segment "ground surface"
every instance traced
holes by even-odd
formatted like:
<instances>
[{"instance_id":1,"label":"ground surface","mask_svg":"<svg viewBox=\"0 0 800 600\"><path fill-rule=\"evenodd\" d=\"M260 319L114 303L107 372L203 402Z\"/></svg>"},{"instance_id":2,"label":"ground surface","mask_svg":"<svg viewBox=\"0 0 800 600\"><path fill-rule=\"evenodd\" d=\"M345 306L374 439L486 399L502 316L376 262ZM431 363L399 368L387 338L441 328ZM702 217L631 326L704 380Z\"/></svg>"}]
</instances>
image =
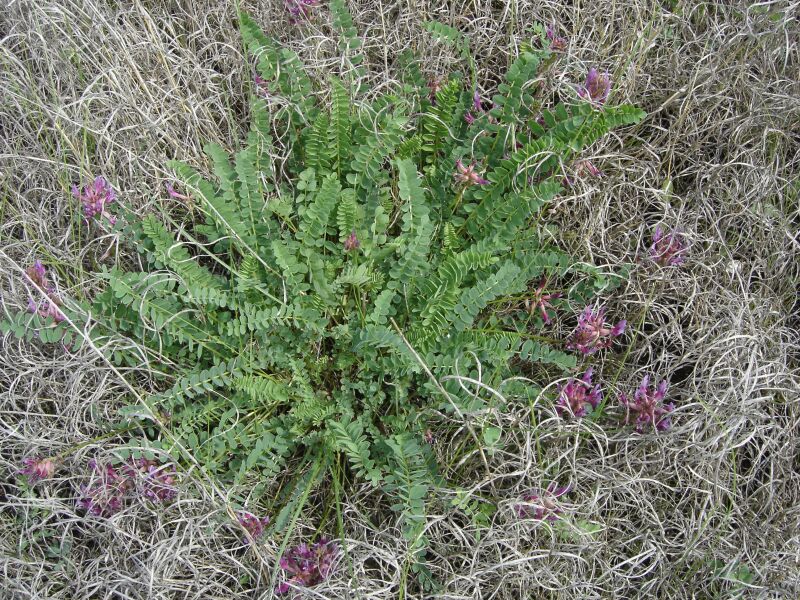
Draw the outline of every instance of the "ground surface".
<instances>
[{"instance_id":1,"label":"ground surface","mask_svg":"<svg viewBox=\"0 0 800 600\"><path fill-rule=\"evenodd\" d=\"M532 22L555 23L569 44L546 82L554 91L580 81L589 65L610 69L614 101L636 103L648 112L646 121L593 147L587 154L605 173L605 179L580 182L550 212L560 244L582 259L612 270L625 262L639 265L609 302L610 310L631 316L630 348L613 387L628 390L648 371L671 379L670 397L677 405L672 430L659 436L605 431L591 423L563 424L549 411L524 406L496 417L514 443L492 459L492 477L480 473L462 484L474 498L483 497L498 507L489 527L480 529L447 506L453 495L444 491L430 527L431 562L444 598L800 597L800 377L797 360L800 157L800 6L795 2L736 3L640 0L587 2L443 2L370 0L350 5L368 53L370 76L378 84L392 80L392 56L410 45L432 58L424 66L429 75L446 72L456 58L421 32L420 22L434 18L468 32L485 88L493 84ZM97 285L90 273L117 240L82 231L68 190L70 182L102 173L114 184L122 201L142 211L169 204L162 191L167 157L202 163L200 146L210 140L234 149L246 125L244 82L249 76L235 26L235 3L216 0L18 0L0 14L0 265L3 311L24 307L27 297L20 271L38 257L50 264L64 293L90 293ZM204 598L265 597L280 542L265 540L257 553L244 547L221 498L190 471L182 473L179 499L165 509L136 504L112 519L87 518L75 508L74 491L87 478L87 459L112 453L122 440L101 438L126 392L116 375L89 349L74 354L7 337L0 340L0 465L5 477L0 498L0 598ZM393 522L371 523L365 518L372 491L351 491L344 512L347 555L334 576L307 595L319 598L392 598L398 594L405 550ZM302 53L318 76L337 63L326 9L311 24L291 25L280 1L241 3L267 30ZM512 506L522 492L540 486L553 468L574 486L566 504L571 515L597 525L598 532L570 541L557 536L547 524L518 519ZM664 270L637 263L657 223L681 228L693 242L686 265ZM24 456L68 453L53 482L27 491L14 474ZM297 540L315 530L318 515L312 499L298 526ZM458 453L441 439L436 450L444 460ZM227 498L247 498L247 490L221 490Z\"/></svg>"}]
</instances>

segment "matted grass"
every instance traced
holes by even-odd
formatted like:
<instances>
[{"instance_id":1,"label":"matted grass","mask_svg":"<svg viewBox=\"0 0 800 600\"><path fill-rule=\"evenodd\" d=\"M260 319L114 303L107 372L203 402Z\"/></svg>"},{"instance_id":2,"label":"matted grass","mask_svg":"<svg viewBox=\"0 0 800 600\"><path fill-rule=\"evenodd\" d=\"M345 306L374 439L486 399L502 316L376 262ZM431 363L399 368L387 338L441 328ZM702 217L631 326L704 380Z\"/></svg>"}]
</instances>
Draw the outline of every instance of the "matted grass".
<instances>
[{"instance_id":1,"label":"matted grass","mask_svg":"<svg viewBox=\"0 0 800 600\"><path fill-rule=\"evenodd\" d=\"M631 0L622 3L373 1L350 4L368 56L368 77L374 86L392 85L395 54L408 47L430 58L423 66L432 77L454 67L457 58L422 32L421 21L436 18L469 34L483 89L489 90L534 21L556 24L569 43L554 69L542 75L544 88L565 92L593 65L613 73L613 100L632 102L649 112L643 124L606 139L586 153L605 173L604 179L581 181L550 207L553 235L562 247L610 272L628 265L632 275L608 299L610 313L629 319L626 347L608 356L602 367L609 405L649 372L671 379L670 398L677 406L670 432L642 435L591 421L562 422L545 396L527 402L505 397L507 408L467 416L473 424L491 420L503 430L503 449L487 455L487 474L462 422L435 440L436 453L450 478L464 489L459 501L496 505L488 527L478 526L466 509L453 507L454 491L439 490L430 504L430 567L442 586L438 598L800 597L800 373L797 362L800 157L800 6L795 2L740 3ZM182 1L18 0L0 15L0 264L3 311L24 307L28 297L21 271L39 257L51 268L63 295L90 294L99 286L90 273L100 264L137 258L112 235L80 227L69 183L103 173L114 185L122 202L144 213L159 208L180 218L186 211L163 193L167 157L205 165L199 148L209 140L234 149L247 123L245 91L250 76L235 27L235 4L219 0ZM130 388L89 347L75 353L6 336L0 342L0 458L5 477L0 498L0 598L268 598L281 538L248 547L230 518L232 505L266 514L270 498L248 498L248 489L226 489L184 464L178 500L159 508L137 503L110 519L88 518L74 506L78 487L89 479L88 458L109 456L125 442L122 436L105 436ZM345 490L341 512L346 552L334 576L305 595L318 598L394 598L403 589L412 597L430 596L405 585L406 551L394 514L373 515L376 491L366 487ZM291 25L280 1L240 3L266 30L299 51L318 78L340 67L326 9L310 24ZM574 486L564 503L571 522L584 519L596 532L567 539L548 523L518 518L514 505L527 490L545 487L554 479ZM658 269L643 259L655 224L680 227L691 241L689 260L680 268ZM61 454L66 456L55 478L30 490L14 474L25 456ZM291 539L302 540L315 532L331 498L313 490ZM564 339L575 321L563 310L552 335ZM146 370L122 374L140 391L149 385Z\"/></svg>"}]
</instances>

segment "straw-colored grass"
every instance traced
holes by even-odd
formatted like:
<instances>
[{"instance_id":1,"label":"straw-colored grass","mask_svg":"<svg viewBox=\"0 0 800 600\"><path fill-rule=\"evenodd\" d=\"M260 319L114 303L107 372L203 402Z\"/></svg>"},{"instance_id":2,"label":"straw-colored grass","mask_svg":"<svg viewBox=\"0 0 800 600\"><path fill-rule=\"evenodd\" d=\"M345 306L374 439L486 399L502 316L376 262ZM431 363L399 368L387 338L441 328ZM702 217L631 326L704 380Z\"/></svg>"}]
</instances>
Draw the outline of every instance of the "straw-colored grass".
<instances>
[{"instance_id":1,"label":"straw-colored grass","mask_svg":"<svg viewBox=\"0 0 800 600\"><path fill-rule=\"evenodd\" d=\"M671 379L670 398L677 406L672 430L656 436L606 428L589 420L563 422L543 396L530 402L508 398L508 410L468 417L494 421L504 432L504 449L488 456L491 474L468 471L469 436L436 439L436 453L468 497L498 507L485 529L451 505L455 492L441 489L431 503L430 566L442 590L425 594L405 585L406 551L394 514L373 515L374 489L349 489L342 508L346 553L331 580L305 593L310 598L395 598L402 588L412 597L469 598L796 598L800 596L800 377L798 366L800 219L800 3L788 1L747 2L650 0L584 2L369 0L350 4L365 44L370 82L379 88L397 79L392 59L406 47L430 58L423 65L430 75L445 73L458 59L423 32L420 22L434 18L462 29L470 37L483 89L489 90L534 21L554 23L570 43L555 68L543 76L545 89L562 90L581 80L590 65L611 70L614 100L635 103L649 112L645 122L598 143L586 155L606 173L604 179L582 181L552 206L553 236L576 256L610 271L629 264L632 275L608 299L610 313L630 319L629 347L606 361L603 372L609 404L648 373ZM144 213L156 208L182 214L163 192L166 159L175 157L204 165L200 149L207 140L234 149L247 123L244 87L249 76L235 25L236 3L219 0L12 0L0 13L0 265L3 312L24 307L28 295L20 271L39 257L52 268L62 294L88 295L99 287L91 273L112 254L131 262L137 257L112 235L80 228L69 184L101 173L113 183L122 202ZM90 347L74 353L5 336L0 339L0 468L7 474L0 488L0 598L269 598L280 538L248 548L229 516L230 505L247 501L255 513L266 503L241 489L225 489L185 465L178 501L160 508L137 503L110 519L88 518L74 506L77 489L89 477L88 458L111 456L125 436L106 436L129 389ZM308 25L290 25L280 0L240 3L265 29L300 52L318 78L340 66L326 8ZM545 487L553 478L574 488L563 500L571 519L595 524L595 533L567 539L548 523L518 518L513 505L525 491ZM680 227L691 241L690 259L680 268L658 269L643 259L655 224ZM26 490L14 473L26 456L66 453L55 479ZM315 532L323 507L313 493L291 539L299 540ZM564 338L574 321L564 315L552 334ZM145 390L147 373L124 374Z\"/></svg>"}]
</instances>

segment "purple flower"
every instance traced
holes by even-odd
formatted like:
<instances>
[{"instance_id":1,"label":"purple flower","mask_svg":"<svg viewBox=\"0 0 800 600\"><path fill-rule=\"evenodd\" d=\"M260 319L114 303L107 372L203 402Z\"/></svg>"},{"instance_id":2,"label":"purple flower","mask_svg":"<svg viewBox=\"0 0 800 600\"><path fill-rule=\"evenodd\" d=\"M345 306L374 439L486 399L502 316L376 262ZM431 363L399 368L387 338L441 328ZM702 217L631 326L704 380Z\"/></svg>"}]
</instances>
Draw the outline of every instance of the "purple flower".
<instances>
[{"instance_id":1,"label":"purple flower","mask_svg":"<svg viewBox=\"0 0 800 600\"><path fill-rule=\"evenodd\" d=\"M125 500L132 487L130 479L110 465L102 467L93 459L88 463L94 472L92 482L81 487L81 494L77 502L78 507L84 509L93 516L109 517L118 512L123 508Z\"/></svg>"},{"instance_id":2,"label":"purple flower","mask_svg":"<svg viewBox=\"0 0 800 600\"><path fill-rule=\"evenodd\" d=\"M24 467L18 471L19 474L27 476L29 483L33 484L40 480L47 479L53 476L55 469L55 461L50 458L40 459L42 458L25 458L23 462Z\"/></svg>"},{"instance_id":3,"label":"purple flower","mask_svg":"<svg viewBox=\"0 0 800 600\"><path fill-rule=\"evenodd\" d=\"M526 504L517 504L515 507L517 513L520 518L532 517L537 520L546 519L552 521L558 520L563 511L556 501L557 499L570 491L571 487L570 485L560 487L554 482L548 486L546 490L533 492L523 495L521 499Z\"/></svg>"},{"instance_id":4,"label":"purple flower","mask_svg":"<svg viewBox=\"0 0 800 600\"><path fill-rule=\"evenodd\" d=\"M170 182L166 182L165 185L168 195L172 198L179 199L187 201L191 200L189 196L178 193Z\"/></svg>"},{"instance_id":5,"label":"purple flower","mask_svg":"<svg viewBox=\"0 0 800 600\"><path fill-rule=\"evenodd\" d=\"M55 323L59 323L65 320L65 316L61 311L56 303L53 299L43 299L37 303L36 301L29 297L27 307L28 311L32 314L36 314L41 318L45 319L49 317L53 318Z\"/></svg>"},{"instance_id":6,"label":"purple flower","mask_svg":"<svg viewBox=\"0 0 800 600\"><path fill-rule=\"evenodd\" d=\"M292 586L310 587L319 584L330 575L335 561L339 554L339 545L323 536L318 542L309 547L307 543L302 543L292 549L280 559L279 565L288 579L276 588L276 594L283 594L289 591Z\"/></svg>"},{"instance_id":7,"label":"purple flower","mask_svg":"<svg viewBox=\"0 0 800 600\"><path fill-rule=\"evenodd\" d=\"M254 74L254 83L256 87L256 91L260 96L265 97L269 97L270 91L268 81L263 78L258 74Z\"/></svg>"},{"instance_id":8,"label":"purple flower","mask_svg":"<svg viewBox=\"0 0 800 600\"><path fill-rule=\"evenodd\" d=\"M599 178L604 176L603 172L594 165L591 161L587 160L582 160L575 163L575 172L578 177L583 177L587 175L592 177Z\"/></svg>"},{"instance_id":9,"label":"purple flower","mask_svg":"<svg viewBox=\"0 0 800 600\"><path fill-rule=\"evenodd\" d=\"M650 249L650 258L657 264L663 267L670 266L677 266L683 264L688 247L684 235L676 230L666 235L660 226L657 226L653 237L653 243Z\"/></svg>"},{"instance_id":10,"label":"purple flower","mask_svg":"<svg viewBox=\"0 0 800 600\"><path fill-rule=\"evenodd\" d=\"M26 273L33 283L43 289L48 290L49 288L46 277L46 270L41 261L36 259L33 266L25 270Z\"/></svg>"},{"instance_id":11,"label":"purple flower","mask_svg":"<svg viewBox=\"0 0 800 600\"><path fill-rule=\"evenodd\" d=\"M477 87L473 95L473 108L477 113L483 112L482 103L480 95Z\"/></svg>"},{"instance_id":12,"label":"purple flower","mask_svg":"<svg viewBox=\"0 0 800 600\"><path fill-rule=\"evenodd\" d=\"M526 306L532 313L538 308L545 324L549 324L551 321L550 317L546 309L551 306L550 301L561 297L562 293L557 293L545 294L544 291L547 284L546 278L542 278L531 299L526 300Z\"/></svg>"},{"instance_id":13,"label":"purple flower","mask_svg":"<svg viewBox=\"0 0 800 600\"><path fill-rule=\"evenodd\" d=\"M357 237L354 229L349 236L345 240L344 244L344 248L345 252L349 252L356 249L360 248L360 242Z\"/></svg>"},{"instance_id":14,"label":"purple flower","mask_svg":"<svg viewBox=\"0 0 800 600\"><path fill-rule=\"evenodd\" d=\"M626 321L622 320L612 327L606 326L604 318L605 312L605 307L594 308L587 305L579 318L578 325L567 344L567 349L575 349L586 355L592 354L601 349L610 347L614 339L623 333L626 327Z\"/></svg>"},{"instance_id":15,"label":"purple flower","mask_svg":"<svg viewBox=\"0 0 800 600\"><path fill-rule=\"evenodd\" d=\"M469 166L464 166L464 165L460 158L456 163L457 172L453 175L457 182L469 185L473 185L475 184L482 185L489 184L488 180L482 178L475 170L476 161L472 161Z\"/></svg>"},{"instance_id":16,"label":"purple flower","mask_svg":"<svg viewBox=\"0 0 800 600\"><path fill-rule=\"evenodd\" d=\"M546 38L549 40L551 49L557 51L562 51L566 49L568 43L565 37L557 36L553 27L548 25L546 29Z\"/></svg>"},{"instance_id":17,"label":"purple flower","mask_svg":"<svg viewBox=\"0 0 800 600\"><path fill-rule=\"evenodd\" d=\"M563 388L559 385L559 395L557 399L556 411L563 419L572 416L579 418L584 416L597 407L602 399L602 394L599 384L592 387L593 368L589 367L580 379L571 378Z\"/></svg>"},{"instance_id":18,"label":"purple flower","mask_svg":"<svg viewBox=\"0 0 800 600\"><path fill-rule=\"evenodd\" d=\"M142 496L155 503L173 500L177 495L177 490L175 486L177 475L175 465L171 463L163 465L152 460L141 458L129 460L122 468L123 472L132 480L133 484Z\"/></svg>"},{"instance_id":19,"label":"purple flower","mask_svg":"<svg viewBox=\"0 0 800 600\"><path fill-rule=\"evenodd\" d=\"M601 106L606 100L610 92L611 82L608 71L601 75L595 68L591 68L588 73L585 84L578 87L578 95L582 98Z\"/></svg>"},{"instance_id":20,"label":"purple flower","mask_svg":"<svg viewBox=\"0 0 800 600\"><path fill-rule=\"evenodd\" d=\"M61 302L54 288L49 282L47 278L47 270L39 260L36 260L33 266L25 270L26 274L34 284L44 291L47 297L38 302L29 296L27 307L30 313L39 315L42 318L52 317L56 323L63 321L65 317L59 308Z\"/></svg>"},{"instance_id":21,"label":"purple flower","mask_svg":"<svg viewBox=\"0 0 800 600\"><path fill-rule=\"evenodd\" d=\"M107 206L116 200L116 194L108 181L102 177L97 177L92 183L88 184L80 191L76 185L72 184L72 194L82 202L84 218L87 223L92 219L96 217L105 217L112 226L116 223L116 217L107 211Z\"/></svg>"},{"instance_id":22,"label":"purple flower","mask_svg":"<svg viewBox=\"0 0 800 600\"><path fill-rule=\"evenodd\" d=\"M174 499L177 494L175 483L177 473L173 464L162 465L152 460L142 458L129 460L117 469L110 465L100 466L95 459L90 460L89 465L94 472L92 482L81 487L81 493L77 506L96 516L109 517L118 512L124 507L126 501L137 494L153 502L164 502Z\"/></svg>"},{"instance_id":23,"label":"purple flower","mask_svg":"<svg viewBox=\"0 0 800 600\"><path fill-rule=\"evenodd\" d=\"M255 540L259 539L264 533L265 527L269 524L270 520L268 516L260 518L249 512L245 511L238 511L238 519L239 523L250 535Z\"/></svg>"},{"instance_id":24,"label":"purple flower","mask_svg":"<svg viewBox=\"0 0 800 600\"><path fill-rule=\"evenodd\" d=\"M641 432L648 428L655 427L657 431L665 431L671 427L671 414L675 407L673 403L665 404L663 402L668 386L666 379L659 382L656 387L651 390L649 386L649 376L645 376L634 394L633 399L629 400L626 394L621 393L619 397L620 402L626 409L624 424L635 423L637 431Z\"/></svg>"},{"instance_id":25,"label":"purple flower","mask_svg":"<svg viewBox=\"0 0 800 600\"><path fill-rule=\"evenodd\" d=\"M290 20L292 23L296 23L303 19L309 19L312 15L312 9L318 7L318 0L284 0L284 4L290 16Z\"/></svg>"},{"instance_id":26,"label":"purple flower","mask_svg":"<svg viewBox=\"0 0 800 600\"><path fill-rule=\"evenodd\" d=\"M472 125L475 121L476 119L472 112L468 112L464 114L464 119L468 125Z\"/></svg>"},{"instance_id":27,"label":"purple flower","mask_svg":"<svg viewBox=\"0 0 800 600\"><path fill-rule=\"evenodd\" d=\"M430 79L428 83L429 93L429 99L431 103L435 105L436 101L436 96L439 91L443 88L444 82L444 77L435 77Z\"/></svg>"}]
</instances>

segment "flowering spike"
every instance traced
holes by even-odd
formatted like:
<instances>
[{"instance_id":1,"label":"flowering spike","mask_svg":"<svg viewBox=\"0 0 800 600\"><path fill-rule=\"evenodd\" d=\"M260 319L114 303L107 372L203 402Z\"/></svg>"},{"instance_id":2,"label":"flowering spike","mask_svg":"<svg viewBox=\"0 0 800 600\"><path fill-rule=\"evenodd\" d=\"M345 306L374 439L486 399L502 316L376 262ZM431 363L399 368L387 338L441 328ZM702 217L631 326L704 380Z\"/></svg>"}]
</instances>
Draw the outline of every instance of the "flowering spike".
<instances>
[{"instance_id":1,"label":"flowering spike","mask_svg":"<svg viewBox=\"0 0 800 600\"><path fill-rule=\"evenodd\" d=\"M345 240L344 244L344 248L345 252L349 252L356 249L360 248L360 242L357 237L354 229L350 234Z\"/></svg>"},{"instance_id":2,"label":"flowering spike","mask_svg":"<svg viewBox=\"0 0 800 600\"><path fill-rule=\"evenodd\" d=\"M77 502L79 508L83 508L90 514L96 516L109 517L123 509L125 499L132 486L130 480L111 466L101 467L93 458L89 463L90 468L95 472L92 482L81 487L81 494Z\"/></svg>"},{"instance_id":3,"label":"flowering spike","mask_svg":"<svg viewBox=\"0 0 800 600\"><path fill-rule=\"evenodd\" d=\"M53 476L55 471L55 461L50 458L25 458L23 462L24 467L18 471L19 474L27 476L29 483L33 484L40 480L47 479Z\"/></svg>"},{"instance_id":4,"label":"flowering spike","mask_svg":"<svg viewBox=\"0 0 800 600\"><path fill-rule=\"evenodd\" d=\"M557 51L562 51L566 49L568 43L566 38L562 37L556 35L554 27L549 24L546 29L546 37L550 43L550 49Z\"/></svg>"},{"instance_id":5,"label":"flowering spike","mask_svg":"<svg viewBox=\"0 0 800 600\"><path fill-rule=\"evenodd\" d=\"M436 104L436 96L438 92L442 90L444 83L444 77L435 77L430 79L428 83L429 93L429 98L430 102L434 105Z\"/></svg>"},{"instance_id":6,"label":"flowering spike","mask_svg":"<svg viewBox=\"0 0 800 600\"><path fill-rule=\"evenodd\" d=\"M481 177L475 170L476 161L472 161L469 166L464 166L462 159L457 159L456 166L457 171L453 175L457 183L462 183L466 185L484 185L489 183L489 181Z\"/></svg>"},{"instance_id":7,"label":"flowering spike","mask_svg":"<svg viewBox=\"0 0 800 600\"><path fill-rule=\"evenodd\" d=\"M332 571L335 561L339 554L339 545L323 536L319 541L310 546L306 543L302 543L290 550L279 560L279 566L289 578L277 586L276 593L283 594L287 592L294 586L310 587L319 584L329 576Z\"/></svg>"},{"instance_id":8,"label":"flowering spike","mask_svg":"<svg viewBox=\"0 0 800 600\"><path fill-rule=\"evenodd\" d=\"M47 290L49 286L48 286L46 278L46 270L41 261L37 259L32 267L30 267L25 271L29 278L38 286L43 289Z\"/></svg>"},{"instance_id":9,"label":"flowering spike","mask_svg":"<svg viewBox=\"0 0 800 600\"><path fill-rule=\"evenodd\" d=\"M547 284L546 278L542 278L532 298L526 301L526 306L532 313L537 309L540 311L544 324L550 324L551 320L549 315L546 309L552 306L549 301L562 297L561 293L544 294L544 290Z\"/></svg>"},{"instance_id":10,"label":"flowering spike","mask_svg":"<svg viewBox=\"0 0 800 600\"><path fill-rule=\"evenodd\" d=\"M575 165L575 172L578 177L591 176L589 177L600 178L605 174L589 160L580 160Z\"/></svg>"},{"instance_id":11,"label":"flowering spike","mask_svg":"<svg viewBox=\"0 0 800 600\"><path fill-rule=\"evenodd\" d=\"M250 535L254 540L258 540L265 532L265 527L269 524L270 520L268 516L260 518L249 512L245 511L239 511L237 517L240 524Z\"/></svg>"},{"instance_id":12,"label":"flowering spike","mask_svg":"<svg viewBox=\"0 0 800 600\"><path fill-rule=\"evenodd\" d=\"M116 200L116 194L110 184L105 178L98 176L92 183L88 184L80 191L76 185L72 184L72 194L81 201L83 209L84 218L87 223L93 218L98 217L105 217L112 226L116 223L116 217L107 211L107 206Z\"/></svg>"},{"instance_id":13,"label":"flowering spike","mask_svg":"<svg viewBox=\"0 0 800 600\"><path fill-rule=\"evenodd\" d=\"M26 274L30 279L34 283L45 292L47 297L38 302L30 297L28 299L27 308L30 313L36 314L42 318L52 317L56 323L62 322L66 318L59 308L61 301L52 285L49 282L47 278L47 271L40 260L36 260L33 266L25 270Z\"/></svg>"},{"instance_id":14,"label":"flowering spike","mask_svg":"<svg viewBox=\"0 0 800 600\"><path fill-rule=\"evenodd\" d=\"M318 0L284 0L284 4L286 9L289 13L290 22L297 23L303 19L309 19L312 15L312 10L318 7Z\"/></svg>"},{"instance_id":15,"label":"flowering spike","mask_svg":"<svg viewBox=\"0 0 800 600\"><path fill-rule=\"evenodd\" d=\"M593 66L588 72L585 84L578 87L578 96L595 104L601 105L605 102L610 92L611 86L611 81L608 71L601 75Z\"/></svg>"},{"instance_id":16,"label":"flowering spike","mask_svg":"<svg viewBox=\"0 0 800 600\"><path fill-rule=\"evenodd\" d=\"M165 182L166 191L171 198L179 199L187 201L191 201L189 196L178 193L170 182Z\"/></svg>"},{"instance_id":17,"label":"flowering spike","mask_svg":"<svg viewBox=\"0 0 800 600\"><path fill-rule=\"evenodd\" d=\"M478 113L483 112L482 103L480 95L477 87L473 95L473 109Z\"/></svg>"},{"instance_id":18,"label":"flowering spike","mask_svg":"<svg viewBox=\"0 0 800 600\"><path fill-rule=\"evenodd\" d=\"M131 459L117 469L110 465L100 466L94 458L88 462L94 473L92 482L81 487L81 494L77 502L78 507L85 509L88 513L96 516L109 517L118 512L124 507L126 501L137 494L153 502L164 502L174 499L178 493L175 487L176 472L174 464L161 465L153 460L143 459Z\"/></svg>"},{"instance_id":19,"label":"flowering spike","mask_svg":"<svg viewBox=\"0 0 800 600\"><path fill-rule=\"evenodd\" d=\"M516 505L516 509L517 513L520 518L531 517L537 520L545 519L551 521L559 520L559 515L563 514L563 510L556 501L560 497L564 495L570 491L571 486L569 485L558 487L554 481L543 491L536 491L525 494L521 499L526 503Z\"/></svg>"},{"instance_id":20,"label":"flowering spike","mask_svg":"<svg viewBox=\"0 0 800 600\"><path fill-rule=\"evenodd\" d=\"M592 354L601 349L610 347L613 342L613 339L624 333L626 326L626 321L622 320L612 327L607 326L604 319L605 307L594 308L587 305L580 316L578 325L567 344L568 349L580 351L584 355Z\"/></svg>"},{"instance_id":21,"label":"flowering spike","mask_svg":"<svg viewBox=\"0 0 800 600\"><path fill-rule=\"evenodd\" d=\"M688 250L688 246L682 233L676 230L667 234L662 230L661 226L657 226L653 238L653 243L650 249L650 258L657 264L663 267L670 266L680 266L685 260L685 254Z\"/></svg>"},{"instance_id":22,"label":"flowering spike","mask_svg":"<svg viewBox=\"0 0 800 600\"><path fill-rule=\"evenodd\" d=\"M624 424L635 423L637 431L641 432L648 428L654 427L658 431L665 431L671 427L671 414L675 407L673 403L663 404L668 385L666 380L662 380L651 390L649 383L649 376L645 375L635 393L632 400L622 392L619 397L620 402L626 410Z\"/></svg>"},{"instance_id":23,"label":"flowering spike","mask_svg":"<svg viewBox=\"0 0 800 600\"><path fill-rule=\"evenodd\" d=\"M580 379L571 378L563 387L558 386L559 394L557 400L556 411L563 419L572 416L579 418L585 416L592 410L597 408L602 399L602 394L599 384L592 387L593 368L589 367Z\"/></svg>"}]
</instances>

